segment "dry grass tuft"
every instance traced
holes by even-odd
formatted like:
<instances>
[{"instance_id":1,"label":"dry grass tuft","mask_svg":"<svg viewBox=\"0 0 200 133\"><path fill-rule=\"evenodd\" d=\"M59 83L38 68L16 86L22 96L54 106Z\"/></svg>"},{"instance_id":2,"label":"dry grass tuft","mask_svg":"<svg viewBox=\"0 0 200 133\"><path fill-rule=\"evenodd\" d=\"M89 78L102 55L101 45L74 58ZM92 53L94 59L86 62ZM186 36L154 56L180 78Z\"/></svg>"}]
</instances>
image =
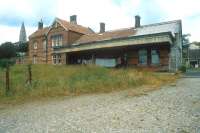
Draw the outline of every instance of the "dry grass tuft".
<instances>
[{"instance_id":1,"label":"dry grass tuft","mask_svg":"<svg viewBox=\"0 0 200 133\"><path fill-rule=\"evenodd\" d=\"M130 87L132 91L129 95L139 95L144 94L149 91L154 90L159 87L166 84L175 82L178 76L169 74L157 73L147 71L128 68L129 69L111 69L94 66L68 66L38 65L32 65L33 80L32 85L26 84L27 74L27 66L23 65L16 65L11 68L11 96L5 96L4 83L3 81L0 81L0 103L18 103L26 101L31 101L37 99L57 97L67 96L72 95L78 95L92 93L105 93L120 90L124 90ZM3 70L0 70L0 77L4 74ZM147 85L146 89L140 89Z\"/></svg>"}]
</instances>

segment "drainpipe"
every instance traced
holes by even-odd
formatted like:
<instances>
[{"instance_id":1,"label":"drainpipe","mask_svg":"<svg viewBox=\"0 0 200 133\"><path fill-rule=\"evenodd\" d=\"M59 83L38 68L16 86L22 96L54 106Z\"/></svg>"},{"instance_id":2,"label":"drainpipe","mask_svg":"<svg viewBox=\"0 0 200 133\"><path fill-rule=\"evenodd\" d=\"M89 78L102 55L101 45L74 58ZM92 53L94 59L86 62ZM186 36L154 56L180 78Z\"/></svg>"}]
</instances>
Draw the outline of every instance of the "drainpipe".
<instances>
[{"instance_id":1,"label":"drainpipe","mask_svg":"<svg viewBox=\"0 0 200 133\"><path fill-rule=\"evenodd\" d=\"M46 58L46 64L48 64L48 39L46 34L45 36L46 44L46 48L45 53L46 55L45 54Z\"/></svg>"}]
</instances>

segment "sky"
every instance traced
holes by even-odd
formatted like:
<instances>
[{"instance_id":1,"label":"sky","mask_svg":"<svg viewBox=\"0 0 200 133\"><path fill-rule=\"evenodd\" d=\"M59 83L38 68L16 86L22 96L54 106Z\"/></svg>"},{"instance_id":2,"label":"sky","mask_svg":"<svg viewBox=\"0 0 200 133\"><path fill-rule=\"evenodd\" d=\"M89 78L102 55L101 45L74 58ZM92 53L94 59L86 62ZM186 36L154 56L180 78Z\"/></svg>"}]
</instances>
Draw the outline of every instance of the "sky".
<instances>
[{"instance_id":1,"label":"sky","mask_svg":"<svg viewBox=\"0 0 200 133\"><path fill-rule=\"evenodd\" d=\"M36 30L37 30L37 25L39 20L43 20L45 26L50 26L55 18L56 17L70 21L69 20L69 16L76 14L77 18L78 24L91 28L98 33L99 30L99 22L106 22L106 30L112 30L122 28L130 27L134 26L134 15L141 15L141 25L143 25L165 21L175 20L180 19L182 20L183 30L184 34L191 33L190 41L200 41L200 0L0 0L0 44L7 41L16 42L19 40L19 34L22 21L25 23L26 31L28 36Z\"/></svg>"}]
</instances>

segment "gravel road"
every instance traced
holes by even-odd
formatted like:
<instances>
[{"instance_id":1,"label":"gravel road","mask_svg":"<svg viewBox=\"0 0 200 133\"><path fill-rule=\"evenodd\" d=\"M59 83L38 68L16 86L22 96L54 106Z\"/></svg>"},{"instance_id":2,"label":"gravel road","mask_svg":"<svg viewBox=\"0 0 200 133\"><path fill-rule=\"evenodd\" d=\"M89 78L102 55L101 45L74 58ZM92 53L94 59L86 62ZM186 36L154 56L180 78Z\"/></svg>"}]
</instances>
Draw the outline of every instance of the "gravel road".
<instances>
[{"instance_id":1,"label":"gravel road","mask_svg":"<svg viewBox=\"0 0 200 133\"><path fill-rule=\"evenodd\" d=\"M61 99L39 102L34 102L5 109L6 108L0 108L0 133L122 133L142 132L149 133L161 132L166 133L176 132L185 133L200 133L200 78L183 78L178 81L176 85L166 86L159 90L147 93L146 95L138 96L134 97L129 95L130 91L129 90L107 94L95 94L73 97L66 97Z\"/></svg>"}]
</instances>

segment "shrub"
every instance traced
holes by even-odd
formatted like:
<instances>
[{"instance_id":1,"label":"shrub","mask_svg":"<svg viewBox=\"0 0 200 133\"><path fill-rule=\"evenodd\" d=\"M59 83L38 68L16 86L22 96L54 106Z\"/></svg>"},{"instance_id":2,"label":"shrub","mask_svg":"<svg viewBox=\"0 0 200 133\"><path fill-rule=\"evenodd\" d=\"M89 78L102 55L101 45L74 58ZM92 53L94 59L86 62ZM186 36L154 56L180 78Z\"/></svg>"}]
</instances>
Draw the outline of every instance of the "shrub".
<instances>
[{"instance_id":1,"label":"shrub","mask_svg":"<svg viewBox=\"0 0 200 133\"><path fill-rule=\"evenodd\" d=\"M185 67L187 66L183 65L179 67L179 70L184 73L185 73L187 68Z\"/></svg>"},{"instance_id":2,"label":"shrub","mask_svg":"<svg viewBox=\"0 0 200 133\"><path fill-rule=\"evenodd\" d=\"M11 66L9 65L14 65L15 64L15 60L13 59L0 59L0 68L4 68L8 65Z\"/></svg>"}]
</instances>

